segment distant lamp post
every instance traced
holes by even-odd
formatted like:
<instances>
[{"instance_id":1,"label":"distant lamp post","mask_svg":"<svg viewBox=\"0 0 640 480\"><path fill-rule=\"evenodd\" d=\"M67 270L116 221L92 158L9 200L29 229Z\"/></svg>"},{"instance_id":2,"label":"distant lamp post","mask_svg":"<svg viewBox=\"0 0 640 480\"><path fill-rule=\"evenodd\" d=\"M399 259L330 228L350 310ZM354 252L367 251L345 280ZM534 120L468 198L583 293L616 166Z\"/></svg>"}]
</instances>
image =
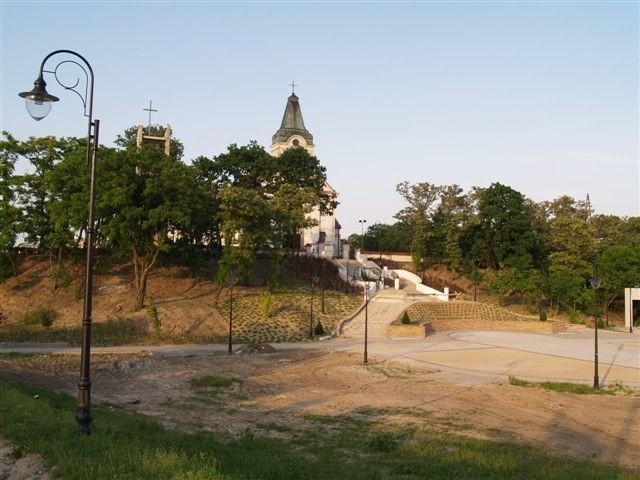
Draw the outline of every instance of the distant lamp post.
<instances>
[{"instance_id":1,"label":"distant lamp post","mask_svg":"<svg viewBox=\"0 0 640 480\"><path fill-rule=\"evenodd\" d=\"M228 349L228 354L232 354L233 350L232 348L233 318L233 287L237 280L235 268L232 268L228 274L227 281L230 287L230 298L229 321Z\"/></svg>"},{"instance_id":2,"label":"distant lamp post","mask_svg":"<svg viewBox=\"0 0 640 480\"><path fill-rule=\"evenodd\" d=\"M357 221L361 224L361 246L360 244L361 249L361 253L365 252L364 251L364 225L366 224L367 220L365 219L361 219Z\"/></svg>"},{"instance_id":3,"label":"distant lamp post","mask_svg":"<svg viewBox=\"0 0 640 480\"><path fill-rule=\"evenodd\" d=\"M44 73L53 74L55 79L60 86L77 94L83 102L84 108L84 114L88 119L88 127L86 153L86 166L91 165L90 184L86 233L86 267L82 327L81 361L80 376L78 382L78 398L75 418L77 424L76 431L81 434L91 434L90 363L92 309L92 294L95 226L94 217L96 160L98 148L99 120L92 121L94 82L94 76L92 68L87 60L79 54L70 50L57 50L48 54L41 63L38 77L31 91L19 93L20 97L24 98L28 113L37 121L45 118L50 111L53 103L60 100L46 91L46 83L43 77ZM83 83L79 77L73 82L68 83L61 80L58 71L60 67L74 65L82 70L84 74ZM45 70L45 64L50 58L60 54L75 57L83 63L68 58L60 61L53 70Z\"/></svg>"},{"instance_id":4,"label":"distant lamp post","mask_svg":"<svg viewBox=\"0 0 640 480\"><path fill-rule=\"evenodd\" d=\"M381 278L381 271L377 268L358 267L357 273L361 280L365 282L364 288L365 306L365 321L364 344L364 363L368 364L368 310L369 296L368 292L370 288L369 281L373 281L378 282ZM354 271L354 278L356 275Z\"/></svg>"},{"instance_id":5,"label":"distant lamp post","mask_svg":"<svg viewBox=\"0 0 640 480\"><path fill-rule=\"evenodd\" d=\"M368 362L368 306L369 300L368 296L369 284L366 280L364 289L365 293L365 321L364 344L364 363L367 364Z\"/></svg>"},{"instance_id":6,"label":"distant lamp post","mask_svg":"<svg viewBox=\"0 0 640 480\"><path fill-rule=\"evenodd\" d=\"M319 276L318 278L317 274L312 277L311 286L310 309L310 319L309 334L309 338L313 338L314 336L313 315L313 311L314 289L315 285L319 280Z\"/></svg>"},{"instance_id":7,"label":"distant lamp post","mask_svg":"<svg viewBox=\"0 0 640 480\"><path fill-rule=\"evenodd\" d=\"M594 315L595 319L594 340L594 378L593 389L600 389L599 379L598 368L598 324L599 320L598 317L597 290L601 285L601 278L597 275L589 279L590 284L594 291Z\"/></svg>"}]
</instances>

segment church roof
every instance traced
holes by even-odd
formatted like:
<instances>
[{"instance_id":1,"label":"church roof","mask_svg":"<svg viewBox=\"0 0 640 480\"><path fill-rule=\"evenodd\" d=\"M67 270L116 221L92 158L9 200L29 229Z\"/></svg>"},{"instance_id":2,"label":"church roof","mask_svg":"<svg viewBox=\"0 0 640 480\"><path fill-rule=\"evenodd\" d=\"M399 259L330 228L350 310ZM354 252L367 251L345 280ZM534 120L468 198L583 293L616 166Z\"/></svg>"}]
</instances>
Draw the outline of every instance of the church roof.
<instances>
[{"instance_id":1,"label":"church roof","mask_svg":"<svg viewBox=\"0 0 640 480\"><path fill-rule=\"evenodd\" d=\"M313 145L313 137L305 127L297 95L292 93L288 98L288 99L281 125L277 132L272 136L272 143L285 142L293 135L298 135L304 138L308 145Z\"/></svg>"}]
</instances>

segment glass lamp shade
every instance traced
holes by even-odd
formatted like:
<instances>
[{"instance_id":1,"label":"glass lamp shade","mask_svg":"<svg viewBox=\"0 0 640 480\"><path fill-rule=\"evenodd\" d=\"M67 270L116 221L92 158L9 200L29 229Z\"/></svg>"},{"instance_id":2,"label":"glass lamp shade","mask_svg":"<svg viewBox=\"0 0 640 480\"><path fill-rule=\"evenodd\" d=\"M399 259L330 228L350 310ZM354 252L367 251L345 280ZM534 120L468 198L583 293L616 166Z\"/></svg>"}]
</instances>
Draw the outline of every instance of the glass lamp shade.
<instances>
[{"instance_id":1,"label":"glass lamp shade","mask_svg":"<svg viewBox=\"0 0 640 480\"><path fill-rule=\"evenodd\" d=\"M46 90L46 83L41 74L34 83L34 87L31 91L19 93L19 96L25 99L26 108L31 117L38 121L47 116L50 111L53 102L57 102L59 98L49 94Z\"/></svg>"},{"instance_id":2,"label":"glass lamp shade","mask_svg":"<svg viewBox=\"0 0 640 480\"><path fill-rule=\"evenodd\" d=\"M596 276L597 277L591 277L589 281L593 289L598 289L601 285L601 280L600 278Z\"/></svg>"},{"instance_id":3,"label":"glass lamp shade","mask_svg":"<svg viewBox=\"0 0 640 480\"><path fill-rule=\"evenodd\" d=\"M34 120L38 121L44 118L48 115L51 110L52 106L52 102L48 101L36 100L29 98L25 98L25 103L27 110L29 114Z\"/></svg>"}]
</instances>

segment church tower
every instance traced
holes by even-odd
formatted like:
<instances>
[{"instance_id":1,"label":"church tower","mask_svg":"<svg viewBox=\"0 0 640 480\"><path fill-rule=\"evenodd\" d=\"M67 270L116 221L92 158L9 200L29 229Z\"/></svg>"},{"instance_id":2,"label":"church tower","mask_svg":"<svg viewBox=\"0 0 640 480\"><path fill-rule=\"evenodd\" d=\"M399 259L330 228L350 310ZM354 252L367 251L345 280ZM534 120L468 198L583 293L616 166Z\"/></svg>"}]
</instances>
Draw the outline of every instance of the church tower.
<instances>
[{"instance_id":1,"label":"church tower","mask_svg":"<svg viewBox=\"0 0 640 480\"><path fill-rule=\"evenodd\" d=\"M293 92L288 98L288 100L280 127L272 138L271 155L277 157L286 149L294 147L304 147L313 156L314 150L313 137L305 127L299 102L299 98Z\"/></svg>"},{"instance_id":2,"label":"church tower","mask_svg":"<svg viewBox=\"0 0 640 480\"><path fill-rule=\"evenodd\" d=\"M276 132L272 138L271 155L277 157L288 148L304 147L310 155L314 155L315 147L311 133L305 127L298 98L293 90L288 98L280 128ZM299 248L310 254L330 258L340 256L340 225L333 214L328 215L320 212L319 207L315 207L309 217L317 220L318 225L300 231L300 243ZM329 184L325 182L324 191L337 198L337 193ZM295 84L291 85L295 89Z\"/></svg>"}]
</instances>

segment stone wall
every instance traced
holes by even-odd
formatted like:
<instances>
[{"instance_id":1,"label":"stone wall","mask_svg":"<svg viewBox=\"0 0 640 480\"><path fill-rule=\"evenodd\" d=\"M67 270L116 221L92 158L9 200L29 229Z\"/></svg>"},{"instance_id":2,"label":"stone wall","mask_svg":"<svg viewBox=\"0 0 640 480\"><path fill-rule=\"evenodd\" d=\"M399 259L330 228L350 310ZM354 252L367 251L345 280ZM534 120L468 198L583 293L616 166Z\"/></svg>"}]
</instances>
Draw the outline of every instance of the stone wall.
<instances>
[{"instance_id":1,"label":"stone wall","mask_svg":"<svg viewBox=\"0 0 640 480\"><path fill-rule=\"evenodd\" d=\"M524 315L483 303L463 301L445 303L435 302L426 302L413 304L406 310L413 323L423 324L428 323L430 332L457 330L499 330L545 332L557 332L566 330L567 323L552 320L540 321L537 317ZM388 333L400 336L404 334L409 334L409 329L401 329L393 328ZM417 335L421 334L420 329L416 328L411 330L412 334ZM400 316L393 327L399 326ZM420 326L423 333L425 327Z\"/></svg>"}]
</instances>

